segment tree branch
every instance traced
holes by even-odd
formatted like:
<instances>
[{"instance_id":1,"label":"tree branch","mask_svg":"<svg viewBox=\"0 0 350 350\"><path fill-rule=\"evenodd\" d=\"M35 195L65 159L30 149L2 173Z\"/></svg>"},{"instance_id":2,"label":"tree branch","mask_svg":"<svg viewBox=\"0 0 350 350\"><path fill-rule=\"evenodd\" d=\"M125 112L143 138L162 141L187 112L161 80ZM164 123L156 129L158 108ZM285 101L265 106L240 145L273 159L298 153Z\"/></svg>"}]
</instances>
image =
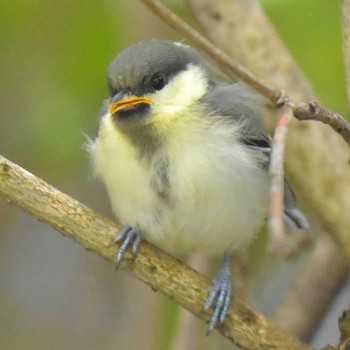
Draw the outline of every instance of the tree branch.
<instances>
[{"instance_id":1,"label":"tree branch","mask_svg":"<svg viewBox=\"0 0 350 350\"><path fill-rule=\"evenodd\" d=\"M115 261L116 248L112 243L118 228L109 220L95 213L90 209L67 195L59 191L37 177L1 156L0 157L0 192L6 199L25 210L83 246L84 248L95 252L105 259L111 262ZM154 291L159 291L203 320L208 321L209 313L200 313L210 288L210 284L207 279L187 266L147 242L142 242L136 261L132 262L131 254L127 252L121 266L150 286ZM294 350L305 350L310 348L290 337L244 303L234 298L227 317L219 330L222 334L243 349L265 349L270 348Z\"/></svg>"},{"instance_id":2,"label":"tree branch","mask_svg":"<svg viewBox=\"0 0 350 350\"><path fill-rule=\"evenodd\" d=\"M312 101L307 104L301 104L295 108L295 116L299 121L308 120L312 120L319 121L330 126L335 131L342 136L345 141L350 145L350 124L339 114L332 111L321 106L319 102L315 101Z\"/></svg>"},{"instance_id":3,"label":"tree branch","mask_svg":"<svg viewBox=\"0 0 350 350\"><path fill-rule=\"evenodd\" d=\"M283 169L284 155L287 138L288 126L292 118L292 109L289 105L285 105L279 110L277 123L273 137L271 156L269 171L271 177L270 194L270 207L268 221L268 225L270 237L269 242L269 250L274 253L289 258L293 257L311 243L311 237L307 232L296 237L291 237L287 235L284 229L284 219L283 215L284 201L284 173Z\"/></svg>"},{"instance_id":4,"label":"tree branch","mask_svg":"<svg viewBox=\"0 0 350 350\"><path fill-rule=\"evenodd\" d=\"M205 36L232 58L249 69L257 76L271 84L281 89L288 89L288 94L295 99L306 101L314 98L314 94L309 83L289 53L275 29L263 12L257 1L253 0L223 0L219 1L205 0L186 0L190 7L193 15L204 32Z\"/></svg>"},{"instance_id":5,"label":"tree branch","mask_svg":"<svg viewBox=\"0 0 350 350\"><path fill-rule=\"evenodd\" d=\"M214 45L208 40L169 9L158 0L140 0L146 5L167 24L189 39L191 41L200 49L210 57L221 69L227 73L227 75L233 79L239 78L247 83L273 102L275 104L281 101L282 96L284 95L281 91L261 81L248 70L234 61L225 53Z\"/></svg>"},{"instance_id":6,"label":"tree branch","mask_svg":"<svg viewBox=\"0 0 350 350\"><path fill-rule=\"evenodd\" d=\"M158 0L140 0L169 25L188 38L212 59L227 75L233 79L239 78L267 98L276 106L281 106L287 103L293 108L293 113L297 119L298 117L298 107L301 107L301 103L294 101L289 97L282 90L278 89L259 79L252 73L250 71L239 64L201 35L179 17L171 11ZM344 131L341 135L350 148L350 127L344 129ZM332 120L332 124L338 124L342 118L342 124L347 123L344 118L338 115L340 118ZM316 115L314 113L312 117L308 118L315 120ZM305 113L309 113L306 109Z\"/></svg>"},{"instance_id":7,"label":"tree branch","mask_svg":"<svg viewBox=\"0 0 350 350\"><path fill-rule=\"evenodd\" d=\"M279 115L273 138L269 170L271 178L270 193L270 208L268 220L268 226L271 239L269 243L271 251L279 251L286 243L286 235L284 229L283 219L284 195L284 180L283 161L288 129L288 125L292 117L292 111L289 106L285 106L279 111Z\"/></svg>"}]
</instances>

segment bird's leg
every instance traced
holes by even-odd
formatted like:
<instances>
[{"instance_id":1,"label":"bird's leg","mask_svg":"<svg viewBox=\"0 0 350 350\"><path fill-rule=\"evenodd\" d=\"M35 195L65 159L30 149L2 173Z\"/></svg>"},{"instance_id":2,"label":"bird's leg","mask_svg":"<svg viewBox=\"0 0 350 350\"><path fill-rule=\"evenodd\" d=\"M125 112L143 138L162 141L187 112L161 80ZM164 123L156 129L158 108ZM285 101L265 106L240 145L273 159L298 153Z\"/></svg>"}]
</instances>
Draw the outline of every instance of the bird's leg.
<instances>
[{"instance_id":1,"label":"bird's leg","mask_svg":"<svg viewBox=\"0 0 350 350\"><path fill-rule=\"evenodd\" d=\"M225 253L222 266L217 275L213 281L213 286L210 291L208 298L203 308L204 311L208 310L212 304L214 308L213 314L210 319L209 324L207 335L209 335L215 326L223 322L227 314L230 305L231 297L231 280L230 261L230 257L229 253Z\"/></svg>"},{"instance_id":2,"label":"bird's leg","mask_svg":"<svg viewBox=\"0 0 350 350\"><path fill-rule=\"evenodd\" d=\"M139 248L140 243L143 237L143 232L134 228L130 226L124 226L119 232L116 236L113 242L114 243L119 242L117 241L122 241L119 248L116 258L116 268L118 269L121 261L124 255L126 250L132 242L132 248L133 258L135 259L137 255Z\"/></svg>"}]
</instances>

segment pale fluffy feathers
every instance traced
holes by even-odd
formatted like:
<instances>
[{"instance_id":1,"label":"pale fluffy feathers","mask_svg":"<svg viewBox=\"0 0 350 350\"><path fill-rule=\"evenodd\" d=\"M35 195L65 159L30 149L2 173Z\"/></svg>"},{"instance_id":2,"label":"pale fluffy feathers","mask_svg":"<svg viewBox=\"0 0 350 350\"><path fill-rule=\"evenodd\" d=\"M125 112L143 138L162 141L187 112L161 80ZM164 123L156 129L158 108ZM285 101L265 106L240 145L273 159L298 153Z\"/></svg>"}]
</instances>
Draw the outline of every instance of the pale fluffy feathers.
<instances>
[{"instance_id":1,"label":"pale fluffy feathers","mask_svg":"<svg viewBox=\"0 0 350 350\"><path fill-rule=\"evenodd\" d=\"M109 113L105 114L101 120L99 135L91 149L96 172L106 185L116 215L122 224L136 227L144 231L146 238L169 250L201 250L219 253L239 248L248 244L262 223L266 213L268 193L268 175L258 162L258 154L238 141L239 131L243 124L238 123L226 123L223 118L215 115L203 117L203 113L209 113L198 102L208 89L208 80L204 72L195 66L190 66L188 70L181 72L161 91L148 96L155 102L152 108L150 121L161 134L166 134L166 143L156 156L167 157L169 166L167 172L169 187L169 198L165 200L159 197L150 184L155 177L153 164L141 161L137 150L124 134L116 128Z\"/></svg>"}]
</instances>

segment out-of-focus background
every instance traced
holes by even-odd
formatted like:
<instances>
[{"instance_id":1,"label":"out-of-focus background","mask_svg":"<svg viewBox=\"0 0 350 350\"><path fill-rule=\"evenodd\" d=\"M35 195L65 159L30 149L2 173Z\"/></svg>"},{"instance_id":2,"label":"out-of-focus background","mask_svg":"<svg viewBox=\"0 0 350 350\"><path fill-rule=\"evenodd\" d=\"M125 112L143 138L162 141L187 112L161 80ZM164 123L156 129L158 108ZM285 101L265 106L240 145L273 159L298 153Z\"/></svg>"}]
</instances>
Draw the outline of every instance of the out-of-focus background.
<instances>
[{"instance_id":1,"label":"out-of-focus background","mask_svg":"<svg viewBox=\"0 0 350 350\"><path fill-rule=\"evenodd\" d=\"M139 1L117 0L31 0L2 0L0 8L0 154L16 162L60 189L100 212L111 217L108 199L102 187L91 175L88 157L82 147L86 134L93 138L97 125L97 116L102 100L107 97L106 80L106 69L112 58L123 48L142 39L153 38L183 39L147 10ZM173 303L124 272L115 273L114 267L5 201L0 196L0 349L85 349L170 349L175 333L179 310ZM346 114L344 76L342 59L339 3L333 0L261 0L262 5L314 87L323 103L335 111ZM292 281L288 271L295 271L303 264L303 257L293 262L282 263L273 259L264 259L255 264L261 265L254 291L254 304L269 317ZM215 348L225 349L232 348L231 344L214 332L210 337L205 337L205 324L200 324L198 331L198 349ZM319 346L337 339L337 310L328 319L325 327L314 340L314 345ZM186 20L193 22L184 1L164 1ZM335 305L341 311L341 304L348 308L349 300L340 298Z\"/></svg>"}]
</instances>

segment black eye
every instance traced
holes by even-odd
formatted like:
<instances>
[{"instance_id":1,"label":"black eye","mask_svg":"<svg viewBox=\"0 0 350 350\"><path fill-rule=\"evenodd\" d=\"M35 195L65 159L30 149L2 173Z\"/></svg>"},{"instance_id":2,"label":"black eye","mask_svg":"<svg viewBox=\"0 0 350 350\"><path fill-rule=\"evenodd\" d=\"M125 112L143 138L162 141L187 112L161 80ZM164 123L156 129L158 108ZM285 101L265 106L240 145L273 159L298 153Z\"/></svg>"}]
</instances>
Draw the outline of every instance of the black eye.
<instances>
[{"instance_id":1,"label":"black eye","mask_svg":"<svg viewBox=\"0 0 350 350\"><path fill-rule=\"evenodd\" d=\"M165 80L163 76L158 74L154 76L153 76L151 80L152 87L156 90L161 90L165 85Z\"/></svg>"}]
</instances>

